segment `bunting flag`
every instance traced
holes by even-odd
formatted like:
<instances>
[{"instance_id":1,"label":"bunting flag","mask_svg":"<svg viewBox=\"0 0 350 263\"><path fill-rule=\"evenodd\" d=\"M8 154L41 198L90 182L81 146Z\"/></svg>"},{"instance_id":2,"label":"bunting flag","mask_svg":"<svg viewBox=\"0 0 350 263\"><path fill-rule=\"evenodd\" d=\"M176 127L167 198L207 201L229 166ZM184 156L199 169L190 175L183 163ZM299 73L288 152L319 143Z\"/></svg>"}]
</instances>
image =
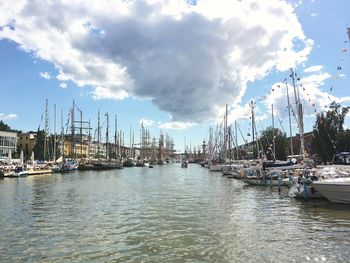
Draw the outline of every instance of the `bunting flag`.
<instances>
[{"instance_id":1,"label":"bunting flag","mask_svg":"<svg viewBox=\"0 0 350 263\"><path fill-rule=\"evenodd\" d=\"M347 52L347 49L344 49L341 51L342 53Z\"/></svg>"}]
</instances>

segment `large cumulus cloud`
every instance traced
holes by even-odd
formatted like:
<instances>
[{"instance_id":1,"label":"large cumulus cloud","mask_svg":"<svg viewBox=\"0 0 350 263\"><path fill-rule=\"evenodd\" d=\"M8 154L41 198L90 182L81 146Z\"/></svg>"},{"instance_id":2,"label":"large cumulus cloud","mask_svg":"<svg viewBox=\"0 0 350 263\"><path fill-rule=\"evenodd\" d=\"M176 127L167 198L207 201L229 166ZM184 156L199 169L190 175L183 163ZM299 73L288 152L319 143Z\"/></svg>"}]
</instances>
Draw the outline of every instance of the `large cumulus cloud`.
<instances>
[{"instance_id":1,"label":"large cumulus cloud","mask_svg":"<svg viewBox=\"0 0 350 263\"><path fill-rule=\"evenodd\" d=\"M283 1L275 0L258 1L254 0L239 1L227 0L212 1L208 0L200 0L193 5L181 0L168 1L164 0L110 1L106 0L90 1L62 1L20 0L13 4L11 0L4 2L0 7L0 13L4 14L0 20L0 39L9 39L18 43L22 49L54 64L59 72L57 78L61 81L72 80L80 87L89 86L94 87L93 98L98 99L122 99L128 96L151 99L158 108L171 114L173 121L189 122L201 122L217 117L226 104L238 105L245 91L247 82L263 78L272 70L285 70L306 60L312 46L312 41L305 38L301 27L291 5Z\"/></svg>"}]
</instances>

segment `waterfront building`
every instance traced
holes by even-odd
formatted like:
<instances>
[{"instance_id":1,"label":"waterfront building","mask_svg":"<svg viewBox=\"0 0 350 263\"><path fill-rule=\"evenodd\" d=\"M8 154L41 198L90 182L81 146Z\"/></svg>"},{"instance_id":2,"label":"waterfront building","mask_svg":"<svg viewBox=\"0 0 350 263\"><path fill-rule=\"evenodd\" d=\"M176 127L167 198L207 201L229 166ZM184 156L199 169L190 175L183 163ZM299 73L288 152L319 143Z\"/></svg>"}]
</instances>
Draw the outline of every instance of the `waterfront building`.
<instances>
[{"instance_id":1,"label":"waterfront building","mask_svg":"<svg viewBox=\"0 0 350 263\"><path fill-rule=\"evenodd\" d=\"M30 157L30 156L34 148L36 142L37 134L33 132L29 132L27 133L21 133L17 135L17 140L20 152L21 151L23 151L26 160L27 159Z\"/></svg>"},{"instance_id":2,"label":"waterfront building","mask_svg":"<svg viewBox=\"0 0 350 263\"><path fill-rule=\"evenodd\" d=\"M71 140L67 139L64 142L64 155L67 157L74 157L72 156L81 157L87 157L88 155L88 144L79 142L76 142L74 146L74 153L73 150L73 145Z\"/></svg>"},{"instance_id":3,"label":"waterfront building","mask_svg":"<svg viewBox=\"0 0 350 263\"><path fill-rule=\"evenodd\" d=\"M90 146L90 157L93 158L97 157L104 158L105 158L106 154L106 144L101 142L99 143L96 141L91 141Z\"/></svg>"},{"instance_id":4,"label":"waterfront building","mask_svg":"<svg viewBox=\"0 0 350 263\"><path fill-rule=\"evenodd\" d=\"M17 133L14 132L0 131L0 156L8 156L10 150L12 155L16 152L17 144Z\"/></svg>"}]
</instances>

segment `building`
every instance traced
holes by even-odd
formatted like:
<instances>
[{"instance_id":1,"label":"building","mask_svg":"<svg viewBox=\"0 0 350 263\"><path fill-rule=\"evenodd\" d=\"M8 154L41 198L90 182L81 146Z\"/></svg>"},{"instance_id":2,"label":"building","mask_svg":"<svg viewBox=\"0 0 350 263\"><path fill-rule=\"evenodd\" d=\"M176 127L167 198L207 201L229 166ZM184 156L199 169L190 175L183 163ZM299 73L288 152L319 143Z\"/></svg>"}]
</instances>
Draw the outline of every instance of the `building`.
<instances>
[{"instance_id":1,"label":"building","mask_svg":"<svg viewBox=\"0 0 350 263\"><path fill-rule=\"evenodd\" d=\"M30 133L21 133L17 135L17 140L20 152L21 151L23 151L26 160L30 156L34 148L36 141L37 134L29 132Z\"/></svg>"},{"instance_id":2,"label":"building","mask_svg":"<svg viewBox=\"0 0 350 263\"><path fill-rule=\"evenodd\" d=\"M305 152L308 154L312 154L312 148L313 132L306 132L303 137L304 139L304 144ZM300 155L301 153L301 151L300 134L296 134L296 135L292 137L293 150L293 154L296 155ZM288 142L290 141L290 137L288 137Z\"/></svg>"},{"instance_id":3,"label":"building","mask_svg":"<svg viewBox=\"0 0 350 263\"><path fill-rule=\"evenodd\" d=\"M6 156L6 158L9 154L9 152L10 150L12 155L16 152L17 144L17 133L13 132L10 132L0 131L0 156Z\"/></svg>"}]
</instances>

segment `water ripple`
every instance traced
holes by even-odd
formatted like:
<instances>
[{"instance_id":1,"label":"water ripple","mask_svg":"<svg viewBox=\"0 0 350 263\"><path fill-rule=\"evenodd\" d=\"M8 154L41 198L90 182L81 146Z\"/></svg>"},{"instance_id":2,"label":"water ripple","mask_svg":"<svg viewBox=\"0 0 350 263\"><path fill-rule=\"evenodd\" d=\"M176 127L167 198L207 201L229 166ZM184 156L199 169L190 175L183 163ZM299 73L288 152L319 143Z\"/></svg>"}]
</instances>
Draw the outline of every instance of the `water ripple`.
<instances>
[{"instance_id":1,"label":"water ripple","mask_svg":"<svg viewBox=\"0 0 350 263\"><path fill-rule=\"evenodd\" d=\"M321 201L307 203L290 199L285 191L279 195L275 189L254 187L248 187L242 182L226 178L195 165L191 165L188 169L181 169L177 164L150 169L136 168L102 172L85 172L63 175L44 175L10 180L6 179L0 182L0 223L1 227L0 244L0 261L9 262L197 262L339 262L350 259L350 213L349 207Z\"/></svg>"}]
</instances>

